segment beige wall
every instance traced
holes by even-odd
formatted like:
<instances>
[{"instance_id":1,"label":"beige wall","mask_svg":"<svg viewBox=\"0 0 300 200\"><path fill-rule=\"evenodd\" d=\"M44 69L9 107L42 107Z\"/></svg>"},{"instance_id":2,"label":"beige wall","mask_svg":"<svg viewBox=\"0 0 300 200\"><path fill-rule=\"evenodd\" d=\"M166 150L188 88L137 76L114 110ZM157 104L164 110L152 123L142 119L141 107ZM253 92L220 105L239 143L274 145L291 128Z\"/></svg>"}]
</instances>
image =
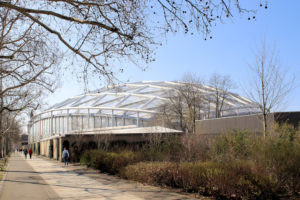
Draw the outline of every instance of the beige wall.
<instances>
[{"instance_id":1,"label":"beige wall","mask_svg":"<svg viewBox=\"0 0 300 200\"><path fill-rule=\"evenodd\" d=\"M53 139L53 159L59 160L57 159L59 159L59 155L58 154L60 149L59 148L59 140L60 139L57 138Z\"/></svg>"},{"instance_id":2,"label":"beige wall","mask_svg":"<svg viewBox=\"0 0 300 200\"><path fill-rule=\"evenodd\" d=\"M59 159L58 160L62 161L62 150L63 152L62 145L62 137L60 137L59 139L58 137L59 145Z\"/></svg>"},{"instance_id":3,"label":"beige wall","mask_svg":"<svg viewBox=\"0 0 300 200\"><path fill-rule=\"evenodd\" d=\"M41 141L40 144L40 154L46 156L46 151L47 141Z\"/></svg>"},{"instance_id":4,"label":"beige wall","mask_svg":"<svg viewBox=\"0 0 300 200\"><path fill-rule=\"evenodd\" d=\"M263 126L261 117L257 115L249 115L247 116L229 117L223 118L204 120L202 120L196 121L196 133L201 134L216 134L229 132L233 130L247 130L251 132L258 133L262 133L263 131ZM273 124L274 118L272 114L268 118L269 123L267 124Z\"/></svg>"},{"instance_id":5,"label":"beige wall","mask_svg":"<svg viewBox=\"0 0 300 200\"><path fill-rule=\"evenodd\" d=\"M48 157L52 154L53 159L61 160L60 159L61 155L61 145L60 138L56 138L52 139L43 141L40 142L40 155L42 155ZM51 153L50 154L51 146L52 144L53 148L53 149Z\"/></svg>"}]
</instances>

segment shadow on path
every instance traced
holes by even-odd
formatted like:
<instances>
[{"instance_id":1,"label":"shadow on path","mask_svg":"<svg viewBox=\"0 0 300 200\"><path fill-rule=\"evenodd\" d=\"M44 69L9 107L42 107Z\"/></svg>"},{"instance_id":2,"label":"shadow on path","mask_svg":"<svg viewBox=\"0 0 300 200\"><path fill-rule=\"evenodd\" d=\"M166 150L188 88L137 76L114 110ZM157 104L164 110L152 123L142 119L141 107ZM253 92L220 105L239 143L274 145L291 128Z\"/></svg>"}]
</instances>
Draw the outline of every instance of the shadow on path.
<instances>
[{"instance_id":1,"label":"shadow on path","mask_svg":"<svg viewBox=\"0 0 300 200\"><path fill-rule=\"evenodd\" d=\"M30 184L45 185L50 186L50 185L59 187L72 188L76 188L86 190L99 190L104 191L109 189L94 188L90 187L91 188L86 187L74 186L70 186L58 184L51 184L36 182L25 181L17 180L4 180L4 182L12 182L19 183ZM42 178L41 179L42 181Z\"/></svg>"}]
</instances>

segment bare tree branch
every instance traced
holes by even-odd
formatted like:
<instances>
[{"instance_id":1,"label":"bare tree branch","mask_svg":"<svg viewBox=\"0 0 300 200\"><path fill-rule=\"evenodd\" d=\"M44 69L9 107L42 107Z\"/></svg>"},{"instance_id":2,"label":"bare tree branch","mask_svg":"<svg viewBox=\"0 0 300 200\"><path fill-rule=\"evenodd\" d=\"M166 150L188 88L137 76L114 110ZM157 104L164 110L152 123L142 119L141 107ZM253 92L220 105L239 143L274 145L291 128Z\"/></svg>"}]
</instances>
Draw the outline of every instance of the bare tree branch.
<instances>
[{"instance_id":1,"label":"bare tree branch","mask_svg":"<svg viewBox=\"0 0 300 200\"><path fill-rule=\"evenodd\" d=\"M3 13L10 11L10 19L20 22L25 26L29 24L34 24L34 28L38 27L40 32L46 35L48 34L49 44L63 45L72 52L73 58L79 57L82 62L81 67L82 77L87 77L96 73L103 76L109 80L114 80L115 60L128 60L137 63L137 60L142 60L145 65L154 60L154 50L157 44L160 44L158 36L169 31L176 32L183 30L186 33L195 31L201 33L205 38L211 35L212 24L222 20L222 15L228 18L233 17L233 13L240 13L250 11L242 8L239 1L223 0L201 1L194 0L174 1L167 0L145 1L119 0L98 1L90 0L52 0L30 1L21 0L11 1L2 1L0 3L0 12ZM10 54L4 54L0 52L0 59L10 59L15 58ZM19 26L15 31L22 28L24 26ZM5 46L0 46L1 50ZM256 3L259 5L260 1Z\"/></svg>"},{"instance_id":2,"label":"bare tree branch","mask_svg":"<svg viewBox=\"0 0 300 200\"><path fill-rule=\"evenodd\" d=\"M233 89L234 88L234 84L232 80L229 76L225 76L214 73L211 77L209 81L210 86L214 89L213 96L213 103L215 103L215 118L219 118L222 117L222 114L224 103L227 99L229 95L229 91Z\"/></svg>"}]
</instances>

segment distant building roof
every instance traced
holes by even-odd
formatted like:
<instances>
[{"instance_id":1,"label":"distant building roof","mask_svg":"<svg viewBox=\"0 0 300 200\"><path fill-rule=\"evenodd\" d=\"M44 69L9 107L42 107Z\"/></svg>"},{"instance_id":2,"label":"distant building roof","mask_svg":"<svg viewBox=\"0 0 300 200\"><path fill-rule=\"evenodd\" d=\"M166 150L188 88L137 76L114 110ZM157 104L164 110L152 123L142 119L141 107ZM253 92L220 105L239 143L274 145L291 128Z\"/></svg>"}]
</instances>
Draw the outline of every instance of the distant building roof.
<instances>
[{"instance_id":1,"label":"distant building roof","mask_svg":"<svg viewBox=\"0 0 300 200\"><path fill-rule=\"evenodd\" d=\"M23 145L27 145L28 143L28 135L26 134L22 134L21 137L21 144Z\"/></svg>"}]
</instances>

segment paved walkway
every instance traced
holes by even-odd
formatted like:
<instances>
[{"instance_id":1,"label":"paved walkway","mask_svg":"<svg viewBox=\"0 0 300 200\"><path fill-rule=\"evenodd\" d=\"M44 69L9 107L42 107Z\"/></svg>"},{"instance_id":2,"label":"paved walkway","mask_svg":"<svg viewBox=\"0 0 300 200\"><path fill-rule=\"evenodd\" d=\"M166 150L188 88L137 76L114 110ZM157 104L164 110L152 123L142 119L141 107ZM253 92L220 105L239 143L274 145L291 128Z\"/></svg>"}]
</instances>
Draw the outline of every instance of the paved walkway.
<instances>
[{"instance_id":1,"label":"paved walkway","mask_svg":"<svg viewBox=\"0 0 300 200\"><path fill-rule=\"evenodd\" d=\"M3 200L34 199L39 199L43 200L50 199L59 199L59 197L54 191L41 177L39 173L35 172L31 166L25 161L23 157L22 158L18 152L17 154L13 154L10 158L9 163L7 167L7 173L2 182L2 190L0 194L0 199Z\"/></svg>"},{"instance_id":2,"label":"paved walkway","mask_svg":"<svg viewBox=\"0 0 300 200\"><path fill-rule=\"evenodd\" d=\"M168 191L155 187L149 186L145 186L141 184L121 179L117 177L104 174L101 174L94 170L87 169L81 166L68 166L66 167L60 162L40 157L32 156L34 158L25 160L22 154L16 153L11 156L7 171L7 175L4 181L0 197L1 200L20 199L24 200L47 199L76 199L80 200L85 199L111 200L115 199L122 200L140 200L144 199L161 200L193 199L192 197Z\"/></svg>"}]
</instances>

